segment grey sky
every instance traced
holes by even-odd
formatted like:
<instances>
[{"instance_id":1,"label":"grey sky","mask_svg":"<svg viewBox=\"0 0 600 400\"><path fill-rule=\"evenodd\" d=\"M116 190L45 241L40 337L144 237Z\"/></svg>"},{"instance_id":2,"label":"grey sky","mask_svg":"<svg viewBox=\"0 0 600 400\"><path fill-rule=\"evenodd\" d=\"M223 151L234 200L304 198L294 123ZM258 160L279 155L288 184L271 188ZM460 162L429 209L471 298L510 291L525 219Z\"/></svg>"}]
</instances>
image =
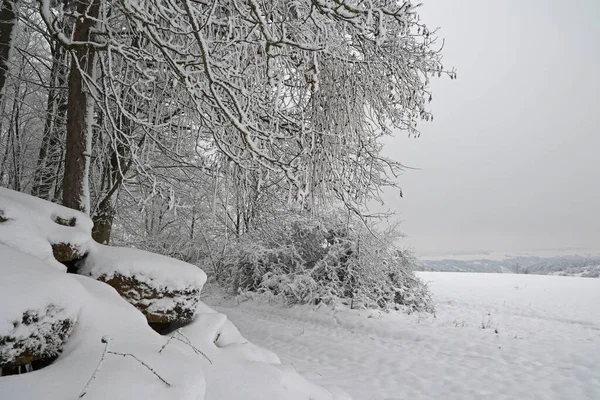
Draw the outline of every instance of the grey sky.
<instances>
[{"instance_id":1,"label":"grey sky","mask_svg":"<svg viewBox=\"0 0 600 400\"><path fill-rule=\"evenodd\" d=\"M425 0L420 13L430 28L441 26L440 36L446 38L444 64L458 69L459 80L442 79L433 82L435 122L420 125L421 139L407 139L403 134L389 141L387 154L420 171L407 171L400 179L404 200L390 192L385 195L387 206L396 210L412 245L421 254L488 250L505 251L581 247L600 251L600 0L550 1L544 0Z\"/></svg>"}]
</instances>

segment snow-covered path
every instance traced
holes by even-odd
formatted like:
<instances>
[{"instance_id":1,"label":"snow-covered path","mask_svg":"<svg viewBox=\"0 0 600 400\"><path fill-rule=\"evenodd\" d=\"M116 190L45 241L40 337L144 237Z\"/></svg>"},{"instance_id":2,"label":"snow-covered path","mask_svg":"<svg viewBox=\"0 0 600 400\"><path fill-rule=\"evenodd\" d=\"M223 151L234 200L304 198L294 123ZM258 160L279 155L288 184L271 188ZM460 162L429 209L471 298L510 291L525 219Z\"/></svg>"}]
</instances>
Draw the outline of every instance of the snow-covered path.
<instances>
[{"instance_id":1,"label":"snow-covered path","mask_svg":"<svg viewBox=\"0 0 600 400\"><path fill-rule=\"evenodd\" d=\"M426 318L415 315L382 315L378 312L319 309L304 307L286 308L250 300L239 304L211 299L205 300L229 317L249 340L275 351L285 363L291 364L304 375L319 383L339 386L351 394L355 400L397 399L465 399L478 398L513 399L600 399L600 280L594 279L516 275L435 273L421 273L422 278L431 283L437 306L437 318Z\"/></svg>"}]
</instances>

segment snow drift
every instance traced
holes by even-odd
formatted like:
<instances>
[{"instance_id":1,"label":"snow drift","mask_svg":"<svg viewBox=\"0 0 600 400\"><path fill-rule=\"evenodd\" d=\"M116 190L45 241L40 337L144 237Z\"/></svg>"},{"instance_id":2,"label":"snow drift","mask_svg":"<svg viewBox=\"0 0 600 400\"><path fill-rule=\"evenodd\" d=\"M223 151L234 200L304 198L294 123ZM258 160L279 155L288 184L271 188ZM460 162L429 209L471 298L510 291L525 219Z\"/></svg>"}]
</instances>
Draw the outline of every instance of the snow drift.
<instances>
[{"instance_id":1,"label":"snow drift","mask_svg":"<svg viewBox=\"0 0 600 400\"><path fill-rule=\"evenodd\" d=\"M45 357L54 361L49 365L29 373L0 376L0 399L108 399L188 400L268 399L328 400L349 398L338 389L328 390L309 382L289 366L282 365L276 355L247 341L227 318L199 301L199 293L206 279L205 273L193 265L138 250L97 245L91 238L92 222L84 214L0 187L0 303L0 367L26 363L31 371L31 359ZM149 327L150 315L172 310L187 309L188 324L164 337ZM117 276L134 279L153 291L121 292L106 283ZM57 243L73 249L73 259L60 261L76 263L79 274L67 274L63 265L57 261L56 248ZM180 293L192 293L188 298Z\"/></svg>"}]
</instances>

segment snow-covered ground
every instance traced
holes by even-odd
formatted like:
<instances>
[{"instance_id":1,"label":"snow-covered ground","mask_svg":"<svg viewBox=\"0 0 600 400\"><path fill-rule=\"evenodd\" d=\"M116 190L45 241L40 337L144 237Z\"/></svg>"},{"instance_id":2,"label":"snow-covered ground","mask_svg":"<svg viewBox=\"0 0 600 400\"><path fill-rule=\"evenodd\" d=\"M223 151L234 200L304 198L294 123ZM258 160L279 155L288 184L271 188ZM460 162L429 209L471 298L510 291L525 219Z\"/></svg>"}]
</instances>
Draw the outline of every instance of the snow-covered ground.
<instances>
[{"instance_id":1,"label":"snow-covered ground","mask_svg":"<svg viewBox=\"0 0 600 400\"><path fill-rule=\"evenodd\" d=\"M87 400L264 400L348 400L348 395L338 388L317 386L297 373L291 366L281 364L277 355L248 341L227 318L199 301L200 292L206 279L205 273L194 265L135 249L99 245L91 239L92 221L84 214L0 187L0 344L0 400L61 400L83 398ZM187 324L163 337L148 325L156 322ZM77 273L66 273L67 267L58 261L58 256Z\"/></svg>"},{"instance_id":2,"label":"snow-covered ground","mask_svg":"<svg viewBox=\"0 0 600 400\"><path fill-rule=\"evenodd\" d=\"M344 389L356 400L399 399L600 399L600 280L546 276L423 272L419 275L431 285L437 305L437 318L414 315L383 314L373 311L330 310L325 308L295 307L289 309L256 300L241 302L220 300L218 296L209 296L206 301L229 318L249 340L275 351L285 363L290 364L317 383L338 386Z\"/></svg>"}]
</instances>

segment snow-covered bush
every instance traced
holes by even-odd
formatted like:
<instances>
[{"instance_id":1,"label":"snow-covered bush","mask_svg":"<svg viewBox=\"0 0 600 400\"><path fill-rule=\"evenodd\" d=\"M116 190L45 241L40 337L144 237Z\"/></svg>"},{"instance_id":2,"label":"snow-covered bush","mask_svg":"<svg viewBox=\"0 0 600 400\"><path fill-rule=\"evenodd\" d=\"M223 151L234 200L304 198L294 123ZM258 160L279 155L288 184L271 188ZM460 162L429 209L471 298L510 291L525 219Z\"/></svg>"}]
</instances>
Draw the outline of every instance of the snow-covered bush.
<instances>
[{"instance_id":1,"label":"snow-covered bush","mask_svg":"<svg viewBox=\"0 0 600 400\"><path fill-rule=\"evenodd\" d=\"M283 298L288 304L305 303L317 304L323 302L330 304L342 302L354 308L359 307L390 309L403 309L409 312L418 311L433 312L433 306L427 286L415 276L412 269L414 261L410 253L396 248L393 243L399 235L395 227L386 231L379 231L373 226L366 226L359 220L331 212L320 219L297 213L285 213L276 217L273 222L246 234L231 244L222 261L222 268L215 273L219 281L236 293L245 292L265 293Z\"/></svg>"}]
</instances>

